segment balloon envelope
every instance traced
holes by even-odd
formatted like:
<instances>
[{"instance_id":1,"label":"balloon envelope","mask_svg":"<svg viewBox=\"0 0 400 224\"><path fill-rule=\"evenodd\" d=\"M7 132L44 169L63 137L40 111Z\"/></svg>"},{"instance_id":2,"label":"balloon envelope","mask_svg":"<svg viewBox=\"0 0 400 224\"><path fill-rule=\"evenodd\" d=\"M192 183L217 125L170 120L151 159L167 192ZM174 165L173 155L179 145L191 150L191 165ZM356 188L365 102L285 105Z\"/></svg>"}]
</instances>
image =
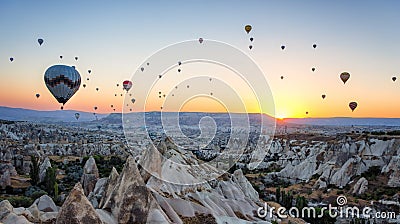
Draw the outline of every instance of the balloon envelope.
<instances>
[{"instance_id":1,"label":"balloon envelope","mask_svg":"<svg viewBox=\"0 0 400 224\"><path fill-rule=\"evenodd\" d=\"M40 94L38 92L36 95L36 98L39 98L40 96Z\"/></svg>"},{"instance_id":2,"label":"balloon envelope","mask_svg":"<svg viewBox=\"0 0 400 224\"><path fill-rule=\"evenodd\" d=\"M15 59L11 57L11 58L8 59L10 60L11 62Z\"/></svg>"},{"instance_id":3,"label":"balloon envelope","mask_svg":"<svg viewBox=\"0 0 400 224\"><path fill-rule=\"evenodd\" d=\"M317 46L316 44L313 44L313 45L314 50Z\"/></svg>"},{"instance_id":4,"label":"balloon envelope","mask_svg":"<svg viewBox=\"0 0 400 224\"><path fill-rule=\"evenodd\" d=\"M340 75L340 79L342 80L344 84L349 80L350 76L351 75L347 72L342 72Z\"/></svg>"},{"instance_id":5,"label":"balloon envelope","mask_svg":"<svg viewBox=\"0 0 400 224\"><path fill-rule=\"evenodd\" d=\"M200 44L203 42L203 38L199 38L199 40L198 40Z\"/></svg>"},{"instance_id":6,"label":"balloon envelope","mask_svg":"<svg viewBox=\"0 0 400 224\"><path fill-rule=\"evenodd\" d=\"M397 77L392 77L392 80L394 83L397 79Z\"/></svg>"},{"instance_id":7,"label":"balloon envelope","mask_svg":"<svg viewBox=\"0 0 400 224\"><path fill-rule=\"evenodd\" d=\"M125 80L123 83L123 89L127 91L127 92L131 89L132 85L132 82L128 80Z\"/></svg>"},{"instance_id":8,"label":"balloon envelope","mask_svg":"<svg viewBox=\"0 0 400 224\"><path fill-rule=\"evenodd\" d=\"M44 80L46 85L49 90L59 103L65 104L79 89L81 82L81 77L79 73L75 68L71 66L61 65L54 65L50 67L45 71Z\"/></svg>"},{"instance_id":9,"label":"balloon envelope","mask_svg":"<svg viewBox=\"0 0 400 224\"><path fill-rule=\"evenodd\" d=\"M80 116L80 114L79 113L75 113L75 117L77 121L78 120Z\"/></svg>"},{"instance_id":10,"label":"balloon envelope","mask_svg":"<svg viewBox=\"0 0 400 224\"><path fill-rule=\"evenodd\" d=\"M350 109L353 111L357 108L358 104L357 106L357 102L350 102L349 105Z\"/></svg>"},{"instance_id":11,"label":"balloon envelope","mask_svg":"<svg viewBox=\"0 0 400 224\"><path fill-rule=\"evenodd\" d=\"M246 25L245 27L245 31L248 33L252 30L252 26L250 25Z\"/></svg>"},{"instance_id":12,"label":"balloon envelope","mask_svg":"<svg viewBox=\"0 0 400 224\"><path fill-rule=\"evenodd\" d=\"M78 60L78 57L75 57L75 60Z\"/></svg>"},{"instance_id":13,"label":"balloon envelope","mask_svg":"<svg viewBox=\"0 0 400 224\"><path fill-rule=\"evenodd\" d=\"M324 93L322 96L322 99L325 99L326 95Z\"/></svg>"},{"instance_id":14,"label":"balloon envelope","mask_svg":"<svg viewBox=\"0 0 400 224\"><path fill-rule=\"evenodd\" d=\"M39 45L42 45L44 41L42 40L44 39L39 38L38 41Z\"/></svg>"}]
</instances>

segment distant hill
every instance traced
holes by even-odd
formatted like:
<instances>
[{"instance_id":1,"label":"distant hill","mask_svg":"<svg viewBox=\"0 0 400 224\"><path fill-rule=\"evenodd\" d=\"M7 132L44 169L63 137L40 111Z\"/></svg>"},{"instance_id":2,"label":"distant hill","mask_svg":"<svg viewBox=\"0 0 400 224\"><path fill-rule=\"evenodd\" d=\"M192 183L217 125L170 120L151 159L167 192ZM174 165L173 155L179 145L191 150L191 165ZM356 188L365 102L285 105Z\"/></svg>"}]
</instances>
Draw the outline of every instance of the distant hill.
<instances>
[{"instance_id":1,"label":"distant hill","mask_svg":"<svg viewBox=\"0 0 400 224\"><path fill-rule=\"evenodd\" d=\"M400 118L354 118L342 117L338 117L336 118L292 118L284 119L285 123L299 124L306 125L318 125L339 126L396 126L400 127Z\"/></svg>"},{"instance_id":2,"label":"distant hill","mask_svg":"<svg viewBox=\"0 0 400 224\"><path fill-rule=\"evenodd\" d=\"M96 118L92 113L79 111L69 110L44 111L32 110L31 109L15 108L0 106L0 119L4 120L17 121L45 122L78 122L75 118L75 112L81 113L80 114L79 122L96 120ZM99 120L100 119L105 117L109 114L96 114Z\"/></svg>"}]
</instances>

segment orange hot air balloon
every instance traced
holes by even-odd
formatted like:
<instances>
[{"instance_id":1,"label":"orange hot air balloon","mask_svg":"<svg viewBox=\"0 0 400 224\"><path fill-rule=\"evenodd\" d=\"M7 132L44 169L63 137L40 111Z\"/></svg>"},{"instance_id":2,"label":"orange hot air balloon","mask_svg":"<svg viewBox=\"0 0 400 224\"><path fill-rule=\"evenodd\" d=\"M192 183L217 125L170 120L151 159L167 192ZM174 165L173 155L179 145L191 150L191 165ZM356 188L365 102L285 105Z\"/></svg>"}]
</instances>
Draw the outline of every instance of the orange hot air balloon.
<instances>
[{"instance_id":1,"label":"orange hot air balloon","mask_svg":"<svg viewBox=\"0 0 400 224\"><path fill-rule=\"evenodd\" d=\"M349 80L350 76L351 75L347 72L342 72L340 75L340 79L342 80L344 84Z\"/></svg>"},{"instance_id":2,"label":"orange hot air balloon","mask_svg":"<svg viewBox=\"0 0 400 224\"><path fill-rule=\"evenodd\" d=\"M358 105L357 102L350 102L349 105L350 109L353 111L356 109Z\"/></svg>"}]
</instances>

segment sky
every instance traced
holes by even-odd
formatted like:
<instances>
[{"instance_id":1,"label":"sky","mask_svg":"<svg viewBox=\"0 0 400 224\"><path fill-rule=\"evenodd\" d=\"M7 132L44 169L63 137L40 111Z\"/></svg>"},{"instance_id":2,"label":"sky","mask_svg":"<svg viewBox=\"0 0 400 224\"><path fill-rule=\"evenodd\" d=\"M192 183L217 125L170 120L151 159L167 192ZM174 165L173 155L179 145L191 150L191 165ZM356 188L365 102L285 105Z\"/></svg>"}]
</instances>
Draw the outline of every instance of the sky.
<instances>
[{"instance_id":1,"label":"sky","mask_svg":"<svg viewBox=\"0 0 400 224\"><path fill-rule=\"evenodd\" d=\"M89 0L85 1L0 1L0 76L0 106L18 107L40 110L59 110L60 106L48 90L43 80L44 73L49 66L56 64L75 65L82 77L82 82L87 84L86 88L81 87L65 106L66 109L92 112L94 106L98 106L97 113L113 113L111 106L119 112L123 110L125 103L120 95L125 93L121 88L122 81L130 78L155 52L172 44L200 38L224 42L242 51L256 63L264 74L273 97L276 117L400 117L400 43L400 2L392 0L382 1L193 1L116 1ZM226 112L226 108L218 100L218 87L214 88L216 98L189 97L188 93L180 93L191 99L179 107L182 111L207 111ZM194 68L184 71L193 74L204 74L214 68ZM159 110L159 101L150 97L148 110ZM221 79L229 80L230 71L215 68ZM352 75L345 85L339 78L340 73L345 71ZM355 100L359 106L352 112L347 104ZM239 93L242 99L251 101L250 96L244 91ZM254 28L248 35L243 28L249 23ZM38 38L45 39L41 47L37 42ZM139 87L141 83L134 83L132 91ZM399 80L393 83L392 76L397 76ZM40 98L36 99L35 93L40 93ZM258 112L253 107L249 112ZM285 50L281 50L281 45L285 45ZM253 42L248 41L250 37L254 38ZM311 47L315 42L317 49ZM169 83L177 82L172 78ZM323 100L321 94L327 94ZM10 63L10 56L15 60ZM88 68L93 72L88 75ZM76 62L74 56L80 57ZM310 71L315 66L315 72Z\"/></svg>"}]
</instances>

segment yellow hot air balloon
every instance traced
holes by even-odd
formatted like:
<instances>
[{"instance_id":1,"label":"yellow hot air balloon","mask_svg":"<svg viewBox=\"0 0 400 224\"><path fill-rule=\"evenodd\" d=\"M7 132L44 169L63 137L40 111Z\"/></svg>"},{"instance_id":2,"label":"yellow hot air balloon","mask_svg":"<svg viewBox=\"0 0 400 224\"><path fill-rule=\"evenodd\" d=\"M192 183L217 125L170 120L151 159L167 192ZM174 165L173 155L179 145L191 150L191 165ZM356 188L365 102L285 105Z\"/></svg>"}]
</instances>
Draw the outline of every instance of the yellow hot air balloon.
<instances>
[{"instance_id":1,"label":"yellow hot air balloon","mask_svg":"<svg viewBox=\"0 0 400 224\"><path fill-rule=\"evenodd\" d=\"M252 30L252 26L250 25L246 25L245 27L245 31L248 33Z\"/></svg>"}]
</instances>

